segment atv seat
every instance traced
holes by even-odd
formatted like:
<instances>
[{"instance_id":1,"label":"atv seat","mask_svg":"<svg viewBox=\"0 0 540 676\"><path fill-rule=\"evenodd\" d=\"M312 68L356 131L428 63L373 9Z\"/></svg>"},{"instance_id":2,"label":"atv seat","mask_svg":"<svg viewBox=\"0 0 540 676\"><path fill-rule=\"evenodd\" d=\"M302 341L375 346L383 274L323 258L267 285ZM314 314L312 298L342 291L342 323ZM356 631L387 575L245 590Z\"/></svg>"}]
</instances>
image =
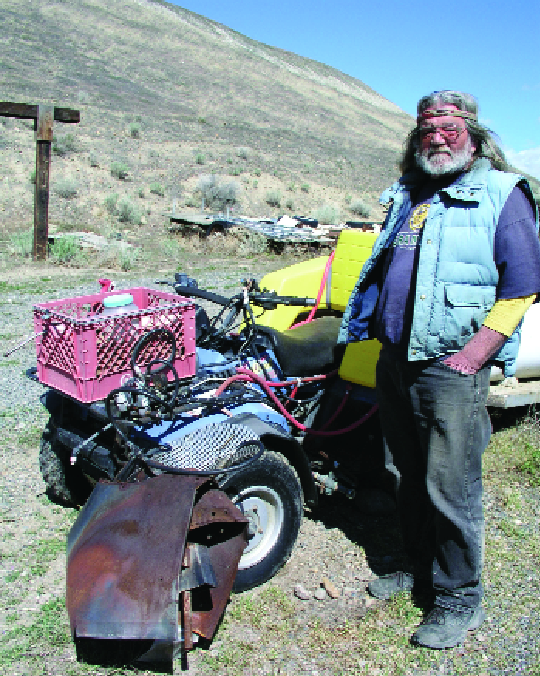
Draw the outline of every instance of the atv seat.
<instances>
[{"instance_id":1,"label":"atv seat","mask_svg":"<svg viewBox=\"0 0 540 676\"><path fill-rule=\"evenodd\" d=\"M328 316L322 316L308 323L283 332L273 328L259 325L258 332L268 338L284 374L289 377L302 377L325 373L339 366L342 351L337 347L337 339L341 321L340 317Z\"/></svg>"},{"instance_id":2,"label":"atv seat","mask_svg":"<svg viewBox=\"0 0 540 676\"><path fill-rule=\"evenodd\" d=\"M377 236L376 232L365 232L352 228L342 230L338 240L334 258L321 300L320 309L340 313L344 312L349 298L364 263L369 256ZM260 282L261 286L276 290L278 294L312 297L316 296L321 283L321 279L328 257L321 257L299 263L266 275ZM346 345L346 349L336 351L344 356L339 367L339 376L345 381L371 388L375 388L375 368L379 356L380 344L376 339ZM284 330L298 321L299 308L294 306L280 306L275 310L267 311L261 321ZM311 308L306 307L302 310L307 314ZM293 329L286 333L293 333L299 329ZM291 373L298 375L293 369Z\"/></svg>"}]
</instances>

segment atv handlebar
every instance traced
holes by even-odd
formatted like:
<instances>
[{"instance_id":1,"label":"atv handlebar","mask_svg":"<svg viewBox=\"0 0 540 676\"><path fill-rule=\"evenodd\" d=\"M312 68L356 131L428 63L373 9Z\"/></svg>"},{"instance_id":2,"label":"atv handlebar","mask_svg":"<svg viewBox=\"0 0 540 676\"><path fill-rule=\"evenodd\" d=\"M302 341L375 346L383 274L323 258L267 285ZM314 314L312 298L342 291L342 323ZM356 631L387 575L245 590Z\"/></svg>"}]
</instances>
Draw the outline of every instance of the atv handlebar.
<instances>
[{"instance_id":1,"label":"atv handlebar","mask_svg":"<svg viewBox=\"0 0 540 676\"><path fill-rule=\"evenodd\" d=\"M302 307L309 306L314 306L316 303L316 299L310 298L303 298L292 296L281 296L274 292L268 291L261 292L249 292L249 301L253 304L269 310L274 309L279 305L294 306Z\"/></svg>"},{"instance_id":2,"label":"atv handlebar","mask_svg":"<svg viewBox=\"0 0 540 676\"><path fill-rule=\"evenodd\" d=\"M262 291L248 291L249 302L266 310L271 310L275 309L280 305L304 307L309 306L314 306L316 303L316 299L312 298L289 296L282 296L273 291L264 290ZM179 295L188 297L204 299L225 307L231 304L236 300L241 301L243 298L243 294L239 294L230 298L201 289L195 286L186 286L167 281L156 280L156 283L172 286Z\"/></svg>"},{"instance_id":3,"label":"atv handlebar","mask_svg":"<svg viewBox=\"0 0 540 676\"><path fill-rule=\"evenodd\" d=\"M180 295L188 297L199 298L213 302L224 307L228 305L230 300L229 298L211 292L196 288L177 285L171 282L158 281L157 283L166 284L173 286L176 292Z\"/></svg>"}]
</instances>

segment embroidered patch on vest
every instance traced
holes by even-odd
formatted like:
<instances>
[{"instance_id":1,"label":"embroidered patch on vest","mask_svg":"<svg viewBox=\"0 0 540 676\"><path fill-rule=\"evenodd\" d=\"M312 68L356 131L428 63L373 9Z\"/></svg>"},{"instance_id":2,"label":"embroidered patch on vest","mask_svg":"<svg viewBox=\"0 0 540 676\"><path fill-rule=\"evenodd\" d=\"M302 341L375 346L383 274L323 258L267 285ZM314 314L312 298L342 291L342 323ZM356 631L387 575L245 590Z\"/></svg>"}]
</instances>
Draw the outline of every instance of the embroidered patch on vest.
<instances>
[{"instance_id":1,"label":"embroidered patch on vest","mask_svg":"<svg viewBox=\"0 0 540 676\"><path fill-rule=\"evenodd\" d=\"M413 230L420 230L424 225L427 219L428 214L430 206L430 203L424 203L416 206L411 215L409 219L409 227Z\"/></svg>"}]
</instances>

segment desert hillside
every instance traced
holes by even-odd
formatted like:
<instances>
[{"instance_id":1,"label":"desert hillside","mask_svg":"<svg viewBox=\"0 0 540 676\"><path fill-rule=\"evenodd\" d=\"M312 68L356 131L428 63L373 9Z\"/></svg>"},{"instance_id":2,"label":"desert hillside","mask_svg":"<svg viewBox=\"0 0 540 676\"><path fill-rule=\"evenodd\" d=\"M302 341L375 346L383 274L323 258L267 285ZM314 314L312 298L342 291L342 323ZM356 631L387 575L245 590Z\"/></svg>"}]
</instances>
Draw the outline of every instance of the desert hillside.
<instances>
[{"instance_id":1,"label":"desert hillside","mask_svg":"<svg viewBox=\"0 0 540 676\"><path fill-rule=\"evenodd\" d=\"M252 216L275 216L283 213L321 216L334 221L362 217L380 218L377 195L396 175L395 163L412 118L361 82L327 66L257 42L194 13L166 3L143 0L0 0L2 67L0 74L0 100L35 104L48 103L80 110L80 124L55 123L51 176L50 227L96 230L163 226L175 200L178 209L201 209L200 177L217 176L217 200L206 200L206 208L217 210L224 202L218 198L227 192L234 213ZM0 226L5 234L32 223L35 144L32 121L0 118L1 185L0 190Z\"/></svg>"}]
</instances>

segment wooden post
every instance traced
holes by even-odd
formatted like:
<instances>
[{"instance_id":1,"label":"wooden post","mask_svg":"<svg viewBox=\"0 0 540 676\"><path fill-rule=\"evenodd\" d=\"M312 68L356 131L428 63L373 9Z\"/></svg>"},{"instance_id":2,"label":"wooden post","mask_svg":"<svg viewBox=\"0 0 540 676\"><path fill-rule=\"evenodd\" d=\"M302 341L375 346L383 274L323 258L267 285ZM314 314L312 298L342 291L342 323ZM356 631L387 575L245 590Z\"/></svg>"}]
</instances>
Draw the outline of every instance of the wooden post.
<instances>
[{"instance_id":1,"label":"wooden post","mask_svg":"<svg viewBox=\"0 0 540 676\"><path fill-rule=\"evenodd\" d=\"M34 209L34 241L33 254L34 260L46 260L48 249L48 213L51 146L53 138L54 106L39 105L37 118L35 122L36 132L36 175Z\"/></svg>"},{"instance_id":2,"label":"wooden post","mask_svg":"<svg viewBox=\"0 0 540 676\"><path fill-rule=\"evenodd\" d=\"M66 108L58 108L51 105L33 105L9 102L0 102L0 116L28 119L34 119L34 127L36 135L36 180L34 204L34 235L33 256L35 260L46 260L48 251L48 221L49 187L51 148L53 137L53 120L69 123L80 123L80 111Z\"/></svg>"}]
</instances>

